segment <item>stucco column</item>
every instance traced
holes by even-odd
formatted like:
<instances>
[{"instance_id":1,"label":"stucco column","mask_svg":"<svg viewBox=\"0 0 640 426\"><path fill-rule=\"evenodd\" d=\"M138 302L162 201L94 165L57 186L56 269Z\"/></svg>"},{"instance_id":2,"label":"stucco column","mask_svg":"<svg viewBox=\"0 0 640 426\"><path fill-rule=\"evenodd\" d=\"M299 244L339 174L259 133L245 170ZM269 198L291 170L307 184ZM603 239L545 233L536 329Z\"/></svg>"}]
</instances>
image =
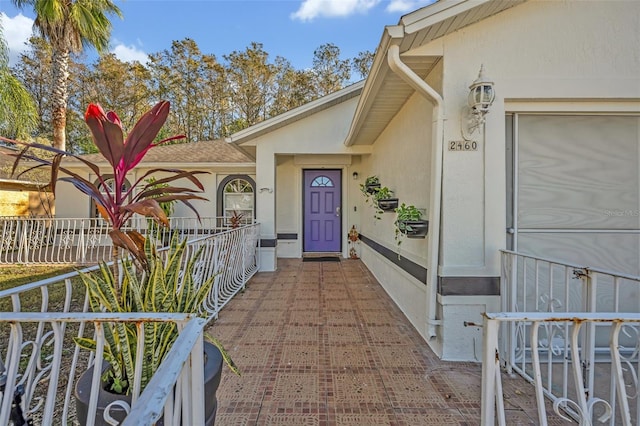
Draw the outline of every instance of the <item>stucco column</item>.
<instances>
[{"instance_id":1,"label":"stucco column","mask_svg":"<svg viewBox=\"0 0 640 426\"><path fill-rule=\"evenodd\" d=\"M276 201L275 175L276 169L275 154L268 144L258 144L256 155L256 219L260 224L260 237L261 241L260 256L260 262L259 266L261 271L275 271L277 268L277 244L275 199Z\"/></svg>"}]
</instances>

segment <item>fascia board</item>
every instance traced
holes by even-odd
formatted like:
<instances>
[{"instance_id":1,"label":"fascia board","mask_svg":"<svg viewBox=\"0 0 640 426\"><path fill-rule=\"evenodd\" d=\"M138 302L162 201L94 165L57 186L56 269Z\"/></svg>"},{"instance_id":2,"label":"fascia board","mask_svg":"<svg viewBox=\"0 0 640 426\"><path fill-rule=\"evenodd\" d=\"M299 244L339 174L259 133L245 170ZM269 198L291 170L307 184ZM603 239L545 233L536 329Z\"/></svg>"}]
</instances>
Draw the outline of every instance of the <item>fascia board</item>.
<instances>
[{"instance_id":1,"label":"fascia board","mask_svg":"<svg viewBox=\"0 0 640 426\"><path fill-rule=\"evenodd\" d=\"M404 16L400 19L400 23L404 26L405 33L410 34L417 32L455 16L487 3L492 2L496 0L447 0L437 2L432 5L416 11Z\"/></svg>"},{"instance_id":2,"label":"fascia board","mask_svg":"<svg viewBox=\"0 0 640 426\"><path fill-rule=\"evenodd\" d=\"M384 75L388 69L387 60L387 51L392 39L401 38L405 32L401 26L397 25L395 26L386 26L381 38L381 40L376 50L376 54L369 74L366 80L357 105L354 114L348 134L343 143L346 146L352 146L356 135L360 129L363 123L363 117L366 117L375 96L384 79Z\"/></svg>"}]
</instances>

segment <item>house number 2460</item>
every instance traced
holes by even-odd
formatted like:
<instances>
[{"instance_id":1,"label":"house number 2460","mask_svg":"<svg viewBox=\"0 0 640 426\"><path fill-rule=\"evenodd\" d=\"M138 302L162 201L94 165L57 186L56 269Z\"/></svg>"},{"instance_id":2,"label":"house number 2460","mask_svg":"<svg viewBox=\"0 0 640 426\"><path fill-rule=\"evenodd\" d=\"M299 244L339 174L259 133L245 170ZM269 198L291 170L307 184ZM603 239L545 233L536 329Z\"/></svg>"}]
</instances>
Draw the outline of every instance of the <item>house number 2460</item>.
<instances>
[{"instance_id":1,"label":"house number 2460","mask_svg":"<svg viewBox=\"0 0 640 426\"><path fill-rule=\"evenodd\" d=\"M478 142L474 141L450 141L449 144L448 150L451 151L477 151L478 149Z\"/></svg>"}]
</instances>

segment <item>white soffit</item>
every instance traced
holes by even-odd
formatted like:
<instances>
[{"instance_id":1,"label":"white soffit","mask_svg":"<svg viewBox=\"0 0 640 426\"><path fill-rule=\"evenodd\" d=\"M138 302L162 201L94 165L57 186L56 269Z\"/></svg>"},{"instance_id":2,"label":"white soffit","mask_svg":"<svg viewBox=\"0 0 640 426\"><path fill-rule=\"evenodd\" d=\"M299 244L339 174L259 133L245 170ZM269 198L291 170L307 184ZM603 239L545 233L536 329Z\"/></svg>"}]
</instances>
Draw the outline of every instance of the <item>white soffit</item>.
<instances>
[{"instance_id":1,"label":"white soffit","mask_svg":"<svg viewBox=\"0 0 640 426\"><path fill-rule=\"evenodd\" d=\"M399 44L402 61L424 81L441 56L423 56L416 54L415 49L453 32L528 0L441 0L433 4L403 16L397 26L386 26L377 50L375 59L358 104L345 145L370 145L374 142L414 92L410 86L389 69L387 59L387 49L392 44Z\"/></svg>"}]
</instances>

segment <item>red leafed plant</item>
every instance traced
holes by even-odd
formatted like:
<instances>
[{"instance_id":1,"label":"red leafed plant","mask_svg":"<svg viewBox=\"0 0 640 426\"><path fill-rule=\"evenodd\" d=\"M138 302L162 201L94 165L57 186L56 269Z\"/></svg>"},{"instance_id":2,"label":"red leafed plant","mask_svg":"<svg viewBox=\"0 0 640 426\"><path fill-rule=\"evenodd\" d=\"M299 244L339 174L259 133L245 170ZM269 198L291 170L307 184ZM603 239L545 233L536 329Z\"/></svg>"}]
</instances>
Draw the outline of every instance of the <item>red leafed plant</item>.
<instances>
[{"instance_id":1,"label":"red leafed plant","mask_svg":"<svg viewBox=\"0 0 640 426\"><path fill-rule=\"evenodd\" d=\"M119 247L129 251L140 264L146 267L146 257L144 251L144 238L139 232L132 230L124 232L120 229L135 213L148 217L165 226L169 225L168 219L159 202L180 201L193 210L199 219L199 214L189 201L194 199L207 200L196 193L203 191L203 185L195 175L209 172L159 168L149 170L141 176L122 194L121 189L129 171L139 164L149 149L172 140L183 139L184 134L153 142L168 117L170 106L169 101L161 101L139 119L125 139L120 119L113 110L106 113L99 104L90 104L85 114L85 120L92 134L93 140L99 151L113 169L108 174L102 173L97 165L77 155L47 145L11 140L0 136L0 140L24 147L21 151L10 155L16 157L13 168L14 174L21 159L36 161L37 165L21 172L20 175L39 167L51 167L50 187L55 196L56 182L61 171L66 175L58 180L68 182L93 199L100 213L113 226L110 235L113 242L113 253L115 273L118 267ZM97 185L61 165L64 156L74 157L89 167L97 177ZM196 188L173 186L173 182L182 179L188 179ZM146 180L158 171L169 175L151 183ZM51 158L45 158L32 153L31 149L38 149L51 153ZM113 177L114 181L113 190L106 184L106 180ZM138 185L142 185L138 192L133 192Z\"/></svg>"}]
</instances>

